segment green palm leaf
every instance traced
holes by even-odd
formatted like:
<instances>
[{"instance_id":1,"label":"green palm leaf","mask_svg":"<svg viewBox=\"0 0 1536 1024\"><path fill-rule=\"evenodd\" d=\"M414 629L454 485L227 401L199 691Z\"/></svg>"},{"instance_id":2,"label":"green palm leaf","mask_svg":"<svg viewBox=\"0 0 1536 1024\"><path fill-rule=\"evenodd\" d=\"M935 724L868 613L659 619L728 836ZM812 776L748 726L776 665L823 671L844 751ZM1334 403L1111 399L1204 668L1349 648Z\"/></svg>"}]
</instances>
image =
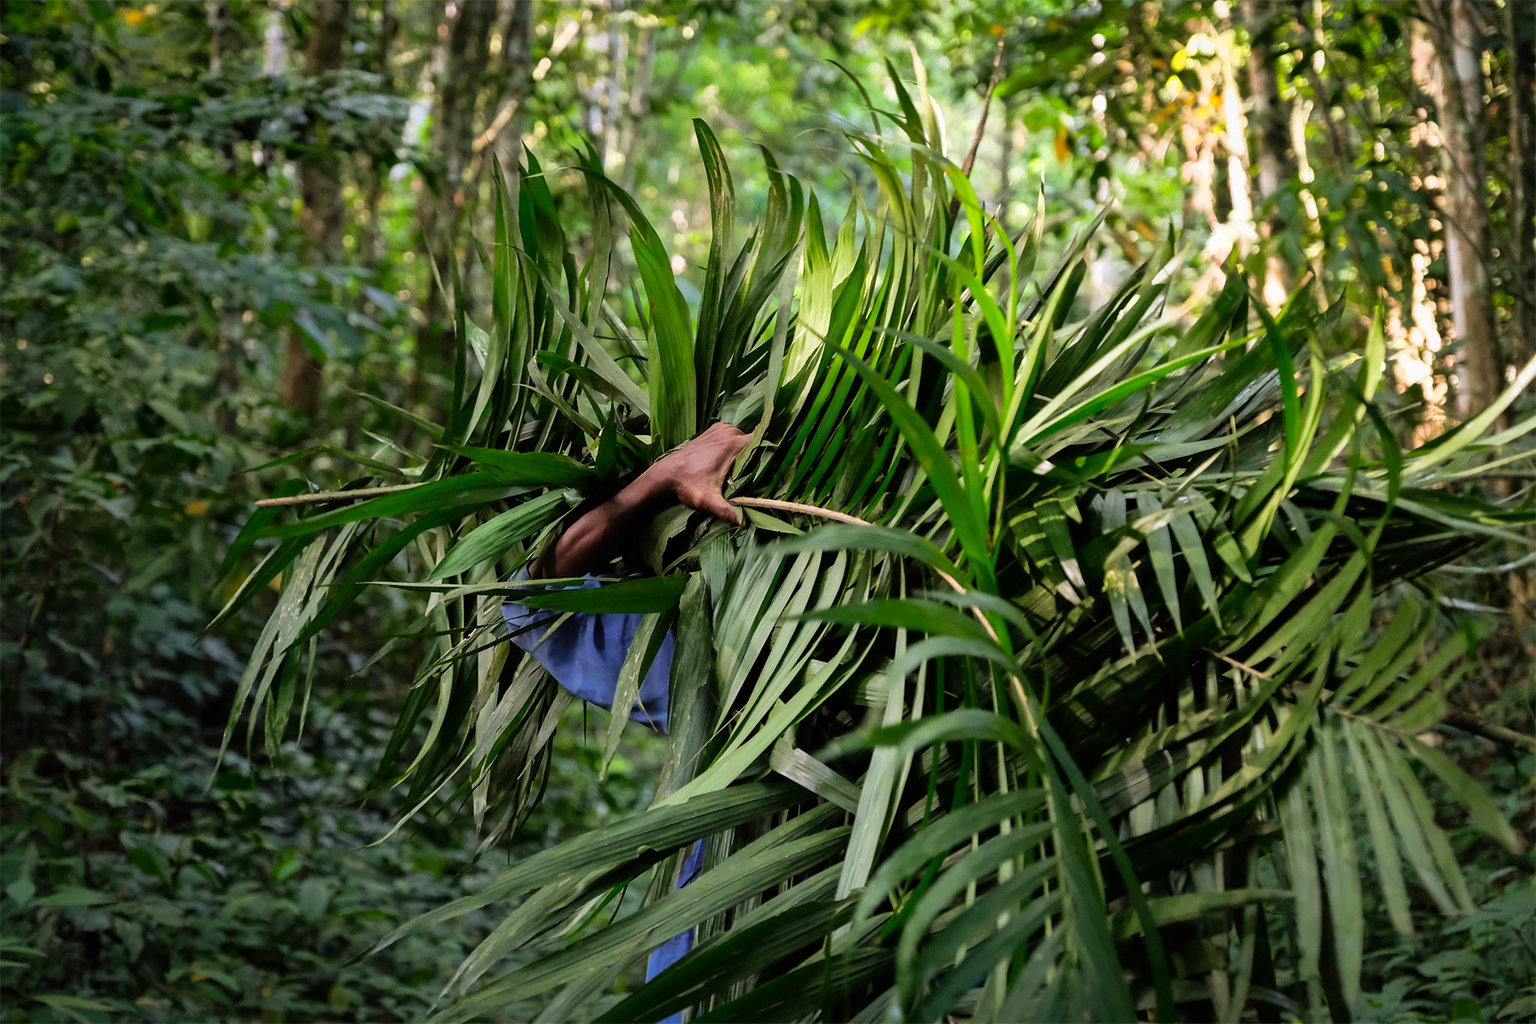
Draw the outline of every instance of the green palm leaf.
<instances>
[{"instance_id":1,"label":"green palm leaf","mask_svg":"<svg viewBox=\"0 0 1536 1024\"><path fill-rule=\"evenodd\" d=\"M849 135L877 184L830 236L818 201L769 159L765 220L737 245L734 180L712 131L696 123L714 227L699 311L689 311L660 239L631 198L586 165L598 234L589 260L574 253L535 161L496 202L490 335L458 311L460 349L485 353L479 372L462 357L442 448L410 470L420 487L289 520L260 511L236 543L275 545L231 607L282 574L282 595L237 693L230 732L247 706L283 735L304 643L402 555L409 557L434 640L379 771L424 805L436 792L469 794L490 843L525 816L562 699L522 653L501 642L499 604L508 597L565 612L651 612L621 680L625 708L669 620L675 633L670 754L651 809L519 863L478 895L424 915L390 937L501 901L520 900L454 979L441 1019L468 1019L532 998L572 1016L670 935L710 921L689 957L607 1009L605 1019L649 1019L689 1007L702 1020L983 1016L1014 1019L1199 1015L1184 999L1234 1021L1259 997L1322 1014L1342 1012L1360 984L1362 875L1344 794L1356 789L1391 921L1407 932L1410 883L1452 915L1472 908L1465 884L1408 758L1444 779L1487 832L1513 850L1521 842L1476 783L1413 737L1436 722L1468 641L1459 630L1415 667L1444 622L1405 587L1484 538L1528 543L1529 512L1461 497L1447 486L1518 458L1531 421L1486 434L1536 369L1529 365L1493 409L1421 450L1401 452L1374 403L1385 349L1378 317L1358 358L1321 359L1337 325L1298 297L1279 323L1248 299L1236 273L1189 328L1161 314L1170 243L1099 309L1074 320L1085 235L1050 274L1034 276L1043 223L1012 241L932 143L925 94L896 84L902 140ZM567 592L501 582L557 529L567 508L723 415L760 429L734 485L757 501L740 532L679 512L663 575ZM627 326L607 304L609 199L624 211L647 305ZM1284 907L1294 928L1287 994L1255 981L1269 906ZM652 880L645 905L594 931L582 907L643 877ZM686 890L670 890L669 864L698 838L710 839L710 867ZM626 717L621 710L604 737L611 758ZM553 942L566 922L584 922L574 943Z\"/></svg>"}]
</instances>

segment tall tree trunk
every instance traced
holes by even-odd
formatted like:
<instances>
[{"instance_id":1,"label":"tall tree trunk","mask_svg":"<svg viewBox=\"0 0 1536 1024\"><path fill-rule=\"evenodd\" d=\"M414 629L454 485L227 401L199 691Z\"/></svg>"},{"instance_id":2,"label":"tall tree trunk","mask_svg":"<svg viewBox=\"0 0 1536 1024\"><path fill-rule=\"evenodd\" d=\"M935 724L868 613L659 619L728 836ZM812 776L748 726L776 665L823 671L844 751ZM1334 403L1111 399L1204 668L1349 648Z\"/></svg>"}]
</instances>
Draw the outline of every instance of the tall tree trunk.
<instances>
[{"instance_id":1,"label":"tall tree trunk","mask_svg":"<svg viewBox=\"0 0 1536 1024\"><path fill-rule=\"evenodd\" d=\"M219 313L216 346L219 356L219 367L216 379L220 390L226 396L237 396L241 385L241 365L243 353L239 338L241 310L227 304ZM205 0L206 14L210 32L208 54L210 75L222 75L226 57L230 56L240 41L239 28L232 16L227 0ZM219 146L225 180L225 197L232 215L239 206L241 199L241 162L232 138L226 138ZM215 217L210 234L222 244L235 241L244 227L238 215ZM219 401L214 418L220 430L226 433L232 432L237 424L236 404L226 399Z\"/></svg>"},{"instance_id":2,"label":"tall tree trunk","mask_svg":"<svg viewBox=\"0 0 1536 1024\"><path fill-rule=\"evenodd\" d=\"M1509 60L1508 133L1509 237L1505 246L1510 269L1509 275L1514 299L1510 360L1521 365L1536 355L1536 149L1536 40L1536 10L1528 5L1506 0L1503 10L1505 45Z\"/></svg>"},{"instance_id":3,"label":"tall tree trunk","mask_svg":"<svg viewBox=\"0 0 1536 1024\"><path fill-rule=\"evenodd\" d=\"M269 0L269 4L263 38L263 75L269 77L282 75L287 68L287 48L284 24L284 11L288 5L284 0Z\"/></svg>"},{"instance_id":4,"label":"tall tree trunk","mask_svg":"<svg viewBox=\"0 0 1536 1024\"><path fill-rule=\"evenodd\" d=\"M358 262L364 265L376 265L386 257L383 248L385 240L377 213L383 194L383 184L389 169L387 161L365 158L360 161L363 170L358 174L360 189L365 195L357 246ZM400 25L390 0L379 0L377 8L380 20L380 30L378 46L374 54L375 70L380 79L380 91L386 94L395 94L396 86L389 60Z\"/></svg>"},{"instance_id":5,"label":"tall tree trunk","mask_svg":"<svg viewBox=\"0 0 1536 1024\"><path fill-rule=\"evenodd\" d=\"M632 191L641 179L640 173L645 167L652 134L641 129L655 102L665 103L676 94L682 77L686 72L702 38L703 33L696 33L683 44L671 74L658 85L655 81L654 63L659 34L648 28L642 39L636 74L637 80L631 91L628 118L633 145L626 147L626 156L619 181L627 191Z\"/></svg>"},{"instance_id":6,"label":"tall tree trunk","mask_svg":"<svg viewBox=\"0 0 1536 1024\"><path fill-rule=\"evenodd\" d=\"M227 0L206 0L205 5L207 23L210 31L209 54L209 70L212 75L222 74L224 57L238 37L238 26L234 24Z\"/></svg>"},{"instance_id":7,"label":"tall tree trunk","mask_svg":"<svg viewBox=\"0 0 1536 1024\"><path fill-rule=\"evenodd\" d=\"M1008 213L1015 189L1011 168L1014 158L1014 136L1017 125L1015 96L1011 94L1002 100L1002 130L999 135L998 162L999 184L995 199L999 219L1007 231L1008 225Z\"/></svg>"},{"instance_id":8,"label":"tall tree trunk","mask_svg":"<svg viewBox=\"0 0 1536 1024\"><path fill-rule=\"evenodd\" d=\"M1446 181L1442 208L1453 328L1457 349L1456 400L1458 415L1465 421L1491 403L1503 387L1503 372L1495 333L1492 299L1486 260L1489 249L1490 225L1486 188L1484 84L1481 68L1481 43L1470 0L1419 0L1424 37L1415 44L1432 46L1433 59L1416 59L1413 65L1434 105L1441 138L1440 153Z\"/></svg>"},{"instance_id":9,"label":"tall tree trunk","mask_svg":"<svg viewBox=\"0 0 1536 1024\"><path fill-rule=\"evenodd\" d=\"M531 46L533 3L529 0L500 0L500 13L497 34L500 40L499 65L492 78L501 84L500 95L492 98L497 111L490 123L476 138L473 144L473 169L468 175L477 185L491 164L490 155L500 158L508 192L515 194L518 164L522 156L522 141L525 129L527 103L533 89Z\"/></svg>"},{"instance_id":10,"label":"tall tree trunk","mask_svg":"<svg viewBox=\"0 0 1536 1024\"><path fill-rule=\"evenodd\" d=\"M1225 146L1228 152L1227 180L1231 206L1227 221L1233 240L1233 245L1240 256L1247 256L1257 239L1254 223L1247 142L1247 125L1234 57L1236 37L1229 21L1219 26L1216 42L1221 67L1222 89L1222 107L1225 132Z\"/></svg>"},{"instance_id":11,"label":"tall tree trunk","mask_svg":"<svg viewBox=\"0 0 1536 1024\"><path fill-rule=\"evenodd\" d=\"M330 159L306 159L300 169L301 201L300 225L305 237L304 259L311 264L335 260L340 254L341 231L345 213L341 184ZM279 382L279 400L288 408L313 418L318 410L323 373L321 361L312 354L301 332L293 328L288 334L286 360ZM348 13L347 4L339 0L314 0L309 10L315 21L306 50L306 71L311 79L340 68ZM324 125L317 122L312 126L320 134L320 152L324 152Z\"/></svg>"},{"instance_id":12,"label":"tall tree trunk","mask_svg":"<svg viewBox=\"0 0 1536 1024\"><path fill-rule=\"evenodd\" d=\"M359 214L360 225L357 235L357 263L372 269L378 269L385 261L387 242L379 213L386 177L390 168L389 161L365 156L359 160L359 190L365 193L364 205ZM390 60L401 24L390 0L378 0L379 34L377 48L374 53L375 71L379 75L381 92L393 95L397 90ZM355 450L362 417L362 360L353 362L345 419L345 449ZM364 312L370 315L381 315L386 311L370 308L365 301Z\"/></svg>"},{"instance_id":13,"label":"tall tree trunk","mask_svg":"<svg viewBox=\"0 0 1536 1024\"><path fill-rule=\"evenodd\" d=\"M1289 127L1291 117L1288 103L1281 97L1274 63L1273 42L1282 8L1252 0L1242 0L1241 17L1250 34L1250 47L1246 65L1251 102L1249 120L1253 145L1253 162L1257 170L1258 204L1268 207L1267 217L1257 227L1266 244L1265 276L1261 294L1266 306L1273 312L1284 304L1294 284L1292 268L1279 252L1274 240L1285 230L1286 220L1274 198L1296 177L1296 164L1291 152Z\"/></svg>"},{"instance_id":14,"label":"tall tree trunk","mask_svg":"<svg viewBox=\"0 0 1536 1024\"><path fill-rule=\"evenodd\" d=\"M628 38L627 23L618 17L624 10L624 0L610 0L611 12L608 17L608 67L604 143L605 170L611 171L627 160L628 155L620 150L619 135L621 124L621 101L628 72Z\"/></svg>"},{"instance_id":15,"label":"tall tree trunk","mask_svg":"<svg viewBox=\"0 0 1536 1024\"><path fill-rule=\"evenodd\" d=\"M658 34L653 26L647 25L641 28L636 48L637 52L635 76L629 92L630 96L621 143L625 156L624 164L619 170L618 183L628 191L632 191L637 181L640 168L644 161L649 133L642 130L642 124L650 112L652 87Z\"/></svg>"},{"instance_id":16,"label":"tall tree trunk","mask_svg":"<svg viewBox=\"0 0 1536 1024\"><path fill-rule=\"evenodd\" d=\"M431 145L434 153L442 162L442 177L435 192L424 188L418 199L418 221L424 245L442 276L444 288L449 287L449 260L457 258L456 243L459 222L471 197L465 182L473 154L475 116L479 85L484 81L491 33L497 11L495 3L458 0L443 7L446 42L440 49L433 82ZM453 367L455 342L447 320L457 298L443 291L428 271L425 322L418 328L414 377L418 399L425 397L420 391L432 373Z\"/></svg>"}]
</instances>

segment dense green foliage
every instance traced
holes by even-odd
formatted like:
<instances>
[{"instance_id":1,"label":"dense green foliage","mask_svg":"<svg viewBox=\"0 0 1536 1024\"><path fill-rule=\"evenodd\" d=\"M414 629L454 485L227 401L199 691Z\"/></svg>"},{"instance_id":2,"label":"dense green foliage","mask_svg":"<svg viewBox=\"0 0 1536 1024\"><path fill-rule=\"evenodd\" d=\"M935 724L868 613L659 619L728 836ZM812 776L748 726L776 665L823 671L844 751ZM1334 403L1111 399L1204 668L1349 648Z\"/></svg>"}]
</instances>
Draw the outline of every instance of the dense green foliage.
<instances>
[{"instance_id":1,"label":"dense green foliage","mask_svg":"<svg viewBox=\"0 0 1536 1024\"><path fill-rule=\"evenodd\" d=\"M393 157L405 106L359 74L322 90L299 78L265 78L240 65L221 76L197 75L186 43L201 11L185 6L156 34L134 34L110 8L6 7L0 223L6 270L0 300L5 345L0 476L4 481L4 774L0 920L6 1019L132 1019L417 1019L474 936L474 920L349 967L347 961L396 922L459 893L475 877L473 833L455 821L416 828L374 847L400 809L390 798L359 807L388 728L390 661L377 677L348 682L351 630L333 632L320 652L320 686L302 748L291 745L274 773L235 756L213 777L219 735L258 617L201 635L226 592L215 580L254 483L239 472L312 428L273 403L278 330L297 327L356 363L359 383L396 365L378 358L402 307L359 265L321 270L343 307L321 297L298 259L294 190L276 160ZM532 845L629 810L652 790L642 764L598 788L578 726L557 751L558 775ZM357 630L389 629L400 613L379 601Z\"/></svg>"},{"instance_id":2,"label":"dense green foliage","mask_svg":"<svg viewBox=\"0 0 1536 1024\"><path fill-rule=\"evenodd\" d=\"M1278 321L1251 307L1236 276L1191 326L1162 311L1172 239L1101 307L1079 306L1081 238L1048 274L1036 269L1043 225L1013 241L982 210L965 176L931 144L932 102L897 82L896 137L848 134L879 188L831 233L812 195L769 158L765 218L737 245L734 182L713 132L695 122L712 201L713 237L696 315L680 295L666 249L635 203L591 165L586 172L598 236L584 266L573 257L537 161L520 170L520 195L496 194L490 330L460 312L453 408L413 488L281 522L258 512L242 536L278 541L251 580L283 575L283 594L244 674L235 704L276 748L296 701L304 649L395 557L414 547L431 598L414 628L432 637L383 764L424 808L449 786L494 840L536 805L545 747L569 700L535 661L500 643L502 599L568 612L647 612L641 637L675 627L669 755L656 801L644 814L549 850L395 935L525 895L456 973L441 1020L504 1016L529 998L552 997L544 1016L574 1014L679 928L706 928L695 952L602 1016L623 1021L695 1007L717 1019L902 1016L1122 1020L1154 1001L1157 1015L1239 1017L1251 1000L1310 1015L1345 1016L1361 998L1365 929L1359 856L1346 793L1358 789L1385 910L1399 933L1413 934L1405 864L1446 916L1475 912L1465 875L1405 754L1422 760L1511 855L1526 847L1478 783L1415 736L1445 716L1447 668L1467 664L1471 622L1427 645L1439 617L1423 573L1491 539L1520 543L1530 514L1439 489L1480 472L1533 424L1489 430L1536 374L1533 361L1496 403L1434 444L1405 452L1374 404L1386 345L1379 314L1360 355L1323 357L1341 315L1295 298ZM744 536L682 509L661 519L639 552L656 576L567 593L500 581L569 522L569 509L720 417L757 432L736 476L743 497L784 502L792 522L752 508ZM567 919L566 931L647 877L645 906L564 948L481 983L506 957ZM649 315L631 332L606 308L609 216L627 221ZM704 876L670 893L664 855L707 839ZM619 680L623 710L654 652L637 640ZM1283 942L1259 914L1296 901ZM856 523L813 529L817 505ZM598 337L614 330L632 376Z\"/></svg>"},{"instance_id":3,"label":"dense green foliage","mask_svg":"<svg viewBox=\"0 0 1536 1024\"><path fill-rule=\"evenodd\" d=\"M943 522L961 523L978 490L903 489L913 466L873 383L820 348L819 333L890 301L845 338L897 387L963 467L995 442L980 395L1008 385L984 338L1044 324L1068 354L1137 311L1095 318L1172 222L1197 249L1235 222L1223 159L1202 191L1172 137L1214 131L1213 83L1247 43L1198 4L1021 13L989 4L533 4L523 51L506 34L514 4L474 5L486 45L458 52L448 6L430 2L350 4L338 62L322 72L304 66L318 5L91 3L0 7L0 552L0 751L0 1016L7 1020L419 1019L503 915L481 907L416 928L375 955L353 960L393 929L460 896L477 906L504 866L637 813L682 781L659 739L571 707L539 676L472 659L432 666L494 601L454 596L422 623L423 593L366 586L277 660L266 708L214 768L226 716L273 606L307 596L293 572L250 578L275 541L236 541L251 499L279 487L452 478L455 519L425 523L409 506L314 536L341 542L321 578L398 539L402 551L363 570L399 582L501 570L663 446L719 414L752 425L773 393L776 428L745 466L742 494L800 499L929 533L983 593L986 573ZM1272 253L1320 275L1279 329L1303 373L1294 405L1266 390L1241 411L1244 460L1307 419L1313 350L1327 366L1322 425L1347 412L1375 302L1411 321L1415 287L1444 288L1432 162L1406 132L1409 33L1391 5L1326 3L1273 24L1285 98L1306 107L1313 171L1255 211L1282 226L1243 251L1255 277ZM1450 771L1410 745L1391 767L1434 808L1384 809L1405 845L1404 890L1380 886L1379 846L1353 763L1356 719L1335 715L1284 756L1299 766L1333 736L1339 774L1268 776L1248 793L1347 792L1359 867L1360 1019L1530 1016L1530 863L1489 837L1496 816L1528 828L1536 761L1441 728ZM1091 436L1044 474L1001 473L978 527L1004 597L1052 573L1010 525L1024 500L1066 500L1046 540L1076 549L1089 610L1056 621L1026 601L1029 627L1088 652L1074 679L1132 647L1136 672L1157 674L1147 650L1212 611L1177 526L1172 598L1154 539L1124 550L1160 480L1200 464L1131 450L1167 407L1161 389L1137 420ZM737 717L712 739L713 787L735 771L813 779L834 808L858 808L871 763L902 775L904 747L823 748L883 706L876 670L927 632L990 642L947 608L866 608L862 624L793 624L779 669L734 654ZM996 332L966 280L971 206L948 228L942 197L916 203L906 233L879 211L939 164L889 137L904 123L958 163L978 118L994 55L995 25L1005 37L1001 84L970 181L1012 236L1034 232L1035 280ZM1465 629L1482 638L1456 702L1517 728L1531 720L1530 633L1513 576L1435 576L1419 592L1425 656ZM645 857L603 864L632 882L616 904L551 892L578 920L520 943L494 973L564 950L627 950L551 1003L458 985L502 1017L593 1016L635 993L640 974L626 921L662 905ZM740 559L698 522L666 521L638 558L668 608L685 571L699 579L661 619L686 632L732 622L723 583L773 559L768 542L820 520L758 509ZM1518 516L1425 493L1459 534L1434 537L1400 500L1370 568L1379 595L1360 653L1406 591L1388 581L1469 546L1478 529L1521 529ZM1264 934L1279 974L1250 983L1250 1015L1334 997L1335 938L1278 903ZM942 585L913 562L830 550L800 553L763 586L799 608L830 602L808 583L836 567L894 598ZM784 892L810 901L733 944L719 931L693 994L653 987L635 998L724 998L722 960L773 935L806 953L844 882L823 873ZM1228 336L1259 342L1246 373L1269 357L1257 305L1176 262L1154 314L1208 290L1186 318L1149 334L1144 370L1214 302ZM918 955L865 941L827 981L847 1012L900 971L903 1000L930 993L946 916ZM1388 448L1365 419L1355 489L1322 566L1337 571L1378 521ZM1518 230L1507 159L1515 56L1490 47L1489 179L1498 230ZM1327 530L1341 490L1288 497L1258 546L1256 580ZM952 775L995 748L969 739L918 753L888 806L915 806L934 766L940 809L964 802ZM951 655L918 670L909 700L933 713L985 700L987 674ZM1219 855L1251 887L1288 889L1292 865L1270 818ZM1373 400L1404 445L1444 397L1451 364L1438 358L1423 383L1377 388ZM569 454L549 498L537 493L550 464L508 467L481 451L492 491L459 489L473 464L430 443L442 425L473 447ZM733 305L722 269L748 236L722 231L727 159L743 221L770 218ZM278 403L287 335L325 369L315 416ZM1121 815L1138 872L1161 870L1144 829L1194 805L1189 786ZM488 776L473 773L508 721L465 711L486 670L504 674L500 713L532 708ZM1094 783L1103 743L1148 724L1145 698L1101 730L1054 723ZM345 211L325 246L306 223L306 170L336 183ZM547 166L497 217L494 153L513 171L521 133ZM1519 320L1520 247L1501 242L1493 274L1502 331ZM865 872L915 834L853 813ZM827 700L788 731L764 685L802 695L808 663ZM1218 608L1241 595L1207 515L1196 515ZM826 802L800 818L806 858L840 859ZM761 388L779 329L788 361L825 392ZM462 139L440 114L453 76L475 83ZM1164 928L1177 1000L1189 1000L1187 947L1186 934ZM1247 472L1217 461L1189 489L1226 515L1222 474ZM1115 865L1088 858L1095 900L1121 891ZM1142 983L1158 974L1132 939L1113 948ZM1337 847L1315 863L1327 897L1347 874ZM441 563L456 538L506 508L500 527ZM1245 910L1231 916L1229 979L1241 979ZM1042 396L1086 370L1073 357L1046 367ZM1473 821L1458 764L1495 795ZM751 823L714 839L712 864L756 837ZM1508 563L1526 541L1511 536L1463 566ZM945 874L892 886L912 912ZM1223 697L1258 684L1224 662L1215 665ZM1171 723L1208 710L1199 694L1158 711ZM718 131L719 153L696 154L694 115ZM759 171L759 140L804 187ZM1045 274L1082 237L1081 259L1054 286ZM1474 474L1450 483L1474 503L1494 498ZM515 107L494 145L472 149L480 130ZM1458 875L1477 914L1445 917L1435 894L1464 906ZM751 895L703 925L705 935L748 911ZM836 131L884 133L864 156ZM666 350L672 388L637 355ZM244 607L202 632L245 580ZM635 205L579 168L594 159ZM1433 844L1427 876L1412 859L1418 833ZM1034 808L1015 820L1024 829L1063 820ZM1104 199L1115 200L1099 233L1083 234ZM612 258L606 290L589 257ZM1033 641L992 621L1017 651ZM1153 905L1180 883L1157 875ZM698 369L692 407L675 396ZM1028 305L1059 294L1056 318ZM541 423L526 439L495 426ZM423 752L406 786L387 786ZM1505 490L1530 480L1514 461Z\"/></svg>"}]
</instances>

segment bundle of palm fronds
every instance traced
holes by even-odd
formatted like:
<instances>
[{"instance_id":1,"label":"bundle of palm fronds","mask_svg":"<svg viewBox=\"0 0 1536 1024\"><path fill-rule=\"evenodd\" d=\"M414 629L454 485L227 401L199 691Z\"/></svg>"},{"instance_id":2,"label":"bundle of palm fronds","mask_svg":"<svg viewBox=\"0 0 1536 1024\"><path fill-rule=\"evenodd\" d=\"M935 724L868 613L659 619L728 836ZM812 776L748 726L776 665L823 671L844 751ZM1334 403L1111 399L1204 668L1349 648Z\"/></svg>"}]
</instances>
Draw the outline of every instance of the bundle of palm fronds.
<instances>
[{"instance_id":1,"label":"bundle of palm fronds","mask_svg":"<svg viewBox=\"0 0 1536 1024\"><path fill-rule=\"evenodd\" d=\"M567 612L645 611L644 637L675 631L669 759L651 809L516 863L480 894L429 914L406 929L497 903L510 909L450 984L442 1019L494 1018L543 1002L542 1019L563 1020L589 1006L670 936L697 927L694 952L621 1001L598 999L607 1020L653 1020L682 1008L709 1020L1238 1018L1256 1000L1311 1016L1348 1006L1359 990L1364 923L1352 802L1359 799L1390 920L1407 933L1411 882L1450 915L1472 910L1466 884L1412 766L1415 759L1454 789L1483 828L1513 850L1522 843L1475 781L1414 737L1437 723L1471 637L1453 628L1424 573L1494 537L1526 544L1531 513L1475 501L1443 486L1476 477L1536 422L1484 436L1536 371L1529 365L1498 404L1427 446L1403 452L1373 402L1385 362L1379 322L1361 354L1323 358L1338 315L1298 301L1274 321L1234 276L1194 324L1166 312L1171 240L1102 307L1072 318L1085 268L1080 238L1050 273L1036 273L1043 218L1016 240L983 211L965 176L933 149L934 121L898 82L900 142L849 135L879 186L872 208L856 195L834 236L798 182L767 159L769 202L761 225L738 243L732 178L711 130L696 125L712 195L712 243L696 317L675 281L666 250L633 201L587 164L594 245L578 265L536 159L496 198L491 329L457 315L458 365L447 423L412 422L437 444L408 469L419 486L280 522L276 508L256 513L230 556L277 539L224 615L282 575L281 597L244 677L230 726L249 704L273 746L306 696L305 649L367 584L417 591L430 644L378 775L408 786L413 806L468 797L489 845L516 825L542 791L551 734L572 699L504 638L503 600ZM651 575L570 592L505 581L583 506L720 418L756 433L731 486L754 504L742 530L681 508L662 516L638 546ZM645 298L641 324L625 324L609 305L612 217L626 219ZM611 758L652 648L635 642L605 742ZM568 923L580 939L496 976L503 959ZM705 872L685 889L672 888L679 855L704 837ZM640 910L592 924L628 885L650 879Z\"/></svg>"}]
</instances>

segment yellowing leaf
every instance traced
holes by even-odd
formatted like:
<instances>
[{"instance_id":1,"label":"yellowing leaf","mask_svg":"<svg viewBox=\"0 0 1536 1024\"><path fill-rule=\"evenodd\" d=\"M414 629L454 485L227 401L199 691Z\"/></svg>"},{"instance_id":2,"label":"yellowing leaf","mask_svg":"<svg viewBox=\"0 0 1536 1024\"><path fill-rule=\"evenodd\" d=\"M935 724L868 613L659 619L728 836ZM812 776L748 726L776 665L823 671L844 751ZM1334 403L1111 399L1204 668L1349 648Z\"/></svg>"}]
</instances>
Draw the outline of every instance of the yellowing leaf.
<instances>
[{"instance_id":1,"label":"yellowing leaf","mask_svg":"<svg viewBox=\"0 0 1536 1024\"><path fill-rule=\"evenodd\" d=\"M185 514L189 516L200 516L206 514L210 507L210 502L206 500L196 500L186 504L184 508Z\"/></svg>"},{"instance_id":2,"label":"yellowing leaf","mask_svg":"<svg viewBox=\"0 0 1536 1024\"><path fill-rule=\"evenodd\" d=\"M1055 153L1059 162L1066 162L1069 158L1071 154L1071 150L1068 131L1064 127L1059 129L1055 139Z\"/></svg>"}]
</instances>

